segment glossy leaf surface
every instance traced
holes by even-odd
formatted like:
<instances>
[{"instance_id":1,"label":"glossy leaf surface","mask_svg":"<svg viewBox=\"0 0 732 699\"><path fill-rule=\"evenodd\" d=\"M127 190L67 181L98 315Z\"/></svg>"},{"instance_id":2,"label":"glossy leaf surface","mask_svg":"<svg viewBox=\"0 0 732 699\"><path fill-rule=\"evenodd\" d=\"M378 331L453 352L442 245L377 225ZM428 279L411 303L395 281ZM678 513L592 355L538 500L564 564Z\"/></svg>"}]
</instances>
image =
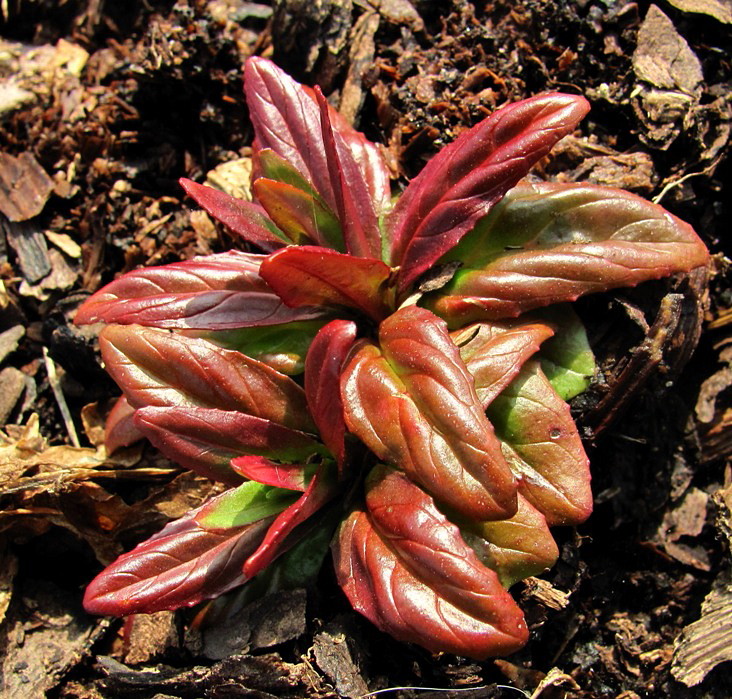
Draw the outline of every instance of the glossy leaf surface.
<instances>
[{"instance_id":1,"label":"glossy leaf surface","mask_svg":"<svg viewBox=\"0 0 732 699\"><path fill-rule=\"evenodd\" d=\"M692 228L660 207L627 192L588 185L550 184L521 184L510 192L500 203L446 258L464 260L465 265L431 305L437 314L453 323L473 318L497 318L513 316L537 307L575 299L584 294L628 286L692 269L706 263L709 253Z\"/></svg>"},{"instance_id":2,"label":"glossy leaf surface","mask_svg":"<svg viewBox=\"0 0 732 699\"><path fill-rule=\"evenodd\" d=\"M224 192L209 186L199 184L186 178L181 178L179 182L188 195L211 216L225 225L245 240L267 251L274 250L291 241L271 219L260 205L250 202L237 199Z\"/></svg>"},{"instance_id":3,"label":"glossy leaf surface","mask_svg":"<svg viewBox=\"0 0 732 699\"><path fill-rule=\"evenodd\" d=\"M444 323L426 310L411 306L398 311L381 324L379 335L380 346L364 343L349 362L343 373L342 392L347 426L380 458L397 465L434 496L468 517L481 520L505 518L514 514L516 507L516 484L475 392L473 381L448 334Z\"/></svg>"},{"instance_id":4,"label":"glossy leaf surface","mask_svg":"<svg viewBox=\"0 0 732 699\"><path fill-rule=\"evenodd\" d=\"M169 458L201 475L237 486L242 480L229 466L231 459L248 454L253 454L286 461L305 460L322 448L308 435L267 420L238 412L196 407L147 407L138 410L135 417L136 425L154 445Z\"/></svg>"},{"instance_id":5,"label":"glossy leaf surface","mask_svg":"<svg viewBox=\"0 0 732 699\"><path fill-rule=\"evenodd\" d=\"M110 325L100 333L100 345L106 368L124 392L133 407L158 406L198 406L245 413L301 431L314 431L315 427L309 415L303 389L290 378L264 364L235 351L223 349L203 339L190 338L155 328Z\"/></svg>"},{"instance_id":6,"label":"glossy leaf surface","mask_svg":"<svg viewBox=\"0 0 732 699\"><path fill-rule=\"evenodd\" d=\"M298 246L284 249L269 256L261 263L261 275L287 304L294 307L307 306L344 306L360 310L377 320L382 318L389 312L385 297L385 285L391 274L390 268L378 259L358 258L316 246Z\"/></svg>"},{"instance_id":7,"label":"glossy leaf surface","mask_svg":"<svg viewBox=\"0 0 732 699\"><path fill-rule=\"evenodd\" d=\"M278 515L269 528L261 544L244 563L244 573L248 578L258 574L289 548L307 532L309 519L336 495L335 480L327 466L323 466L313 476L307 488L297 500Z\"/></svg>"},{"instance_id":8,"label":"glossy leaf surface","mask_svg":"<svg viewBox=\"0 0 732 699\"><path fill-rule=\"evenodd\" d=\"M486 323L473 324L451 334L452 339L460 348L460 354L475 382L476 392L483 407L487 407L494 399L516 376L525 362L538 351L541 344L553 335L553 329L545 324L536 322L498 323Z\"/></svg>"},{"instance_id":9,"label":"glossy leaf surface","mask_svg":"<svg viewBox=\"0 0 732 699\"><path fill-rule=\"evenodd\" d=\"M318 428L321 438L336 459L341 471L345 456L345 440L346 428L343 405L340 388L340 379L345 361L356 340L357 328L354 322L342 320L335 320L322 328L312 344L306 360L305 389L309 409Z\"/></svg>"},{"instance_id":10,"label":"glossy leaf surface","mask_svg":"<svg viewBox=\"0 0 732 699\"><path fill-rule=\"evenodd\" d=\"M515 380L488 407L488 415L504 445L506 456L519 481L519 492L544 515L549 526L579 524L588 517L592 509L592 498L588 460L568 406L556 393L536 362L530 361L523 368Z\"/></svg>"},{"instance_id":11,"label":"glossy leaf surface","mask_svg":"<svg viewBox=\"0 0 732 699\"><path fill-rule=\"evenodd\" d=\"M302 492L306 490L308 481L312 475L311 469L303 464L278 463L264 457L249 454L232 459L231 464L232 469L246 478L265 485Z\"/></svg>"},{"instance_id":12,"label":"glossy leaf surface","mask_svg":"<svg viewBox=\"0 0 732 699\"><path fill-rule=\"evenodd\" d=\"M144 438L144 436L134 424L134 414L135 410L122 395L116 402L106 419L104 441L106 450L109 455L120 448L127 447Z\"/></svg>"},{"instance_id":13,"label":"glossy leaf surface","mask_svg":"<svg viewBox=\"0 0 732 699\"><path fill-rule=\"evenodd\" d=\"M445 651L480 659L513 652L526 643L528 632L522 613L501 585L495 572L485 567L463 540L457 527L449 522L435 506L433 500L402 473L379 470L368 480L366 510L356 510L344 521L334 542L334 559L338 580L353 606L380 628L400 640L418 643L434 652Z\"/></svg>"},{"instance_id":14,"label":"glossy leaf surface","mask_svg":"<svg viewBox=\"0 0 732 699\"><path fill-rule=\"evenodd\" d=\"M507 588L517 582L530 576L541 574L555 563L559 555L559 551L542 514L520 495L517 513L507 520L467 524L463 530L463 536L484 564L497 572L502 584Z\"/></svg>"},{"instance_id":15,"label":"glossy leaf surface","mask_svg":"<svg viewBox=\"0 0 732 699\"><path fill-rule=\"evenodd\" d=\"M289 309L259 276L259 266L264 256L231 251L158 267L152 267L131 272L112 282L90 297L79 309L74 320L78 324L98 322L144 325L165 328L188 329L224 329L275 324L315 318L322 314L322 309L303 308Z\"/></svg>"},{"instance_id":16,"label":"glossy leaf surface","mask_svg":"<svg viewBox=\"0 0 732 699\"><path fill-rule=\"evenodd\" d=\"M401 266L400 289L404 289L455 245L498 200L524 177L535 163L547 154L556 142L572 131L589 109L589 105L583 97L559 94L545 94L503 107L465 133L433 157L402 194L389 220L392 244L391 264Z\"/></svg>"},{"instance_id":17,"label":"glossy leaf surface","mask_svg":"<svg viewBox=\"0 0 732 699\"><path fill-rule=\"evenodd\" d=\"M204 528L196 522L195 510L184 517L167 525L162 531L119 558L109 566L87 587L84 599L84 607L89 613L122 616L138 613L147 613L193 605L219 595L246 581L242 571L242 564L260 542L272 518L256 521L244 526L217 530Z\"/></svg>"}]
</instances>

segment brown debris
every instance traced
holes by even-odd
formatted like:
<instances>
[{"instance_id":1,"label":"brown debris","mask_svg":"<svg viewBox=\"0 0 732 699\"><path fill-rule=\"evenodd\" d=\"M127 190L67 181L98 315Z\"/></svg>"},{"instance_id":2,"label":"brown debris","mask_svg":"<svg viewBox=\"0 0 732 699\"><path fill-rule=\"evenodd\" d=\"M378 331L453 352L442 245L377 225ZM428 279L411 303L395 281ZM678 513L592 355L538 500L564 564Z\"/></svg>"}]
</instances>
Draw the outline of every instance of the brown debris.
<instances>
[{"instance_id":1,"label":"brown debris","mask_svg":"<svg viewBox=\"0 0 732 699\"><path fill-rule=\"evenodd\" d=\"M685 12L700 13L708 15L723 23L732 24L732 0L669 0L669 3L676 8Z\"/></svg>"},{"instance_id":2,"label":"brown debris","mask_svg":"<svg viewBox=\"0 0 732 699\"><path fill-rule=\"evenodd\" d=\"M23 152L17 158L0 151L0 211L12 222L18 222L27 220L39 214L43 209L47 200L54 188L54 182L30 152Z\"/></svg>"}]
</instances>

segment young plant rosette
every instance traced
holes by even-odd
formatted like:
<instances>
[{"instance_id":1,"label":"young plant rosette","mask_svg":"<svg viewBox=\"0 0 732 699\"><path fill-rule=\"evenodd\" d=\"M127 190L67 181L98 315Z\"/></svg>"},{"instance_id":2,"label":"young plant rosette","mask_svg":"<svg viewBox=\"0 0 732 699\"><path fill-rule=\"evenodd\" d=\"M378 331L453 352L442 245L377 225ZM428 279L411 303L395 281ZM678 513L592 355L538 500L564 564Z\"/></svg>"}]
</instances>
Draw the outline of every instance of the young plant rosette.
<instances>
[{"instance_id":1,"label":"young plant rosette","mask_svg":"<svg viewBox=\"0 0 732 699\"><path fill-rule=\"evenodd\" d=\"M531 183L522 179L589 111L584 97L548 93L501 108L440 151L394 202L382 153L329 106L319 89L300 86L267 60L252 57L245 67L245 89L254 131L253 203L183 179L183 188L205 210L261 252L229 252L127 273L90 297L77 312L76 323L106 322L99 339L106 368L124 392L107 423L109 450L144 436L175 462L231 487L112 563L88 586L84 604L91 613L122 615L191 606L248 583L264 590L310 582L330 547L338 581L354 608L396 639L479 659L511 653L526 643L529 630L507 587L552 566L559 553L548 527L582 523L592 509L588 462L566 401L586 388L595 364L581 324L566 304L581 296L688 271L707 262L707 249L689 226L662 209L629 193L590 185Z\"/></svg>"}]
</instances>

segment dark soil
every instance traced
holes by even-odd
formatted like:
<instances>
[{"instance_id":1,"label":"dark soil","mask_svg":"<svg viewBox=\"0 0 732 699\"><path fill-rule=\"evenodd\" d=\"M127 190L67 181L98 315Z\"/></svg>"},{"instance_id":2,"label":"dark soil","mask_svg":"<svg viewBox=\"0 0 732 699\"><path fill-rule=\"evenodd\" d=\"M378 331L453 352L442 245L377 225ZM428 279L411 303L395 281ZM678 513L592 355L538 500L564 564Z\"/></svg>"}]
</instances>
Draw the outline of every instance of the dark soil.
<instances>
[{"instance_id":1,"label":"dark soil","mask_svg":"<svg viewBox=\"0 0 732 699\"><path fill-rule=\"evenodd\" d=\"M732 83L732 11L727 0L697 3L705 12L687 13L685 0L660 3L540 0L482 2L385 0L252 3L241 0L124 1L84 0L7 0L0 4L0 264L4 289L0 289L0 420L6 424L0 446L0 616L2 697L353 697L400 686L385 696L456 697L731 697L732 585L729 566L732 349L732 290L725 258L730 252ZM192 613L163 613L122 622L89 618L79 606L84 587L103 565L209 495L212 484L182 472L149 448L133 448L106 460L97 449L102 418L117 390L98 365L93 328L80 330L69 321L82 299L123 271L227 249L233 239L190 208L176 181L183 176L201 181L209 170L247 155L252 136L241 87L241 63L252 53L270 56L302 82L317 84L370 139L385 144L393 174L405 182L444 144L504 103L552 89L586 95L594 108L577 132L563 141L535 173L541 178L619 186L655 200L694 226L716 256L707 294L703 277L652 284L580 303L602 370L594 388L572 404L592 460L596 512L579 530L558 531L561 560L549 574L515 587L532 629L529 646L511 658L479 663L409 647L382 635L350 609L327 568L314 589L280 595L248 608L240 627L201 631L191 627ZM687 651L710 590L720 614L705 617L701 659ZM703 323L699 347L689 361L700 319Z\"/></svg>"}]
</instances>

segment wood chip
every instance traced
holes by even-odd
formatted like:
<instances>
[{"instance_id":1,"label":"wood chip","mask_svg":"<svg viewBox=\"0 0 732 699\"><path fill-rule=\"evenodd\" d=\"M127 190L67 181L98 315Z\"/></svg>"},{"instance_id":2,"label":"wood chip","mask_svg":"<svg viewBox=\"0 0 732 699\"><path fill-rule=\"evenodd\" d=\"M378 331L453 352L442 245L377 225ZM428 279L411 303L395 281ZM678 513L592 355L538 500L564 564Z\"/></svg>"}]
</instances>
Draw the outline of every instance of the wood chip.
<instances>
[{"instance_id":1,"label":"wood chip","mask_svg":"<svg viewBox=\"0 0 732 699\"><path fill-rule=\"evenodd\" d=\"M7 367L0 371L0 424L4 425L7 421L21 397L24 391L26 382L26 376L19 370L13 367Z\"/></svg>"},{"instance_id":2,"label":"wood chip","mask_svg":"<svg viewBox=\"0 0 732 699\"><path fill-rule=\"evenodd\" d=\"M703 80L703 75L700 61L693 52L684 38L679 35L670 19L655 5L651 5L638 33L637 46L632 59L634 72L638 78L658 88L679 90L688 94L694 94L696 89Z\"/></svg>"},{"instance_id":3,"label":"wood chip","mask_svg":"<svg viewBox=\"0 0 732 699\"><path fill-rule=\"evenodd\" d=\"M0 336L0 362L4 361L7 355L16 350L20 340L25 334L25 328L21 325L18 324L1 333Z\"/></svg>"},{"instance_id":4,"label":"wood chip","mask_svg":"<svg viewBox=\"0 0 732 699\"><path fill-rule=\"evenodd\" d=\"M0 210L10 221L17 222L28 220L41 212L47 200L54 188L54 182L45 171L30 152L24 152L16 158L6 153L0 153Z\"/></svg>"},{"instance_id":5,"label":"wood chip","mask_svg":"<svg viewBox=\"0 0 732 699\"><path fill-rule=\"evenodd\" d=\"M52 266L49 258L46 238L35 221L13 222L4 217L0 217L0 232L4 229L8 242L17 255L20 268L26 281L31 284L37 283L51 272Z\"/></svg>"},{"instance_id":6,"label":"wood chip","mask_svg":"<svg viewBox=\"0 0 732 699\"><path fill-rule=\"evenodd\" d=\"M671 5L685 12L699 13L708 15L723 23L732 24L732 0L668 0Z\"/></svg>"}]
</instances>

